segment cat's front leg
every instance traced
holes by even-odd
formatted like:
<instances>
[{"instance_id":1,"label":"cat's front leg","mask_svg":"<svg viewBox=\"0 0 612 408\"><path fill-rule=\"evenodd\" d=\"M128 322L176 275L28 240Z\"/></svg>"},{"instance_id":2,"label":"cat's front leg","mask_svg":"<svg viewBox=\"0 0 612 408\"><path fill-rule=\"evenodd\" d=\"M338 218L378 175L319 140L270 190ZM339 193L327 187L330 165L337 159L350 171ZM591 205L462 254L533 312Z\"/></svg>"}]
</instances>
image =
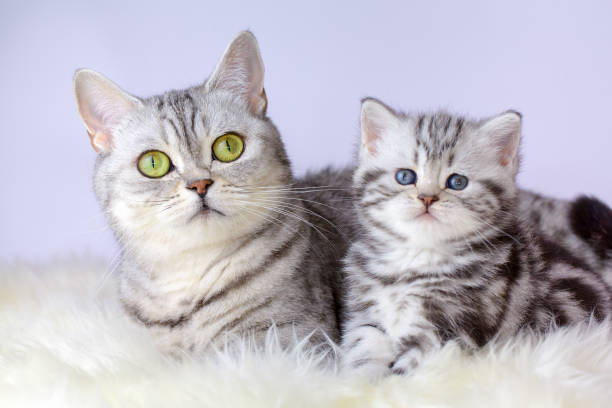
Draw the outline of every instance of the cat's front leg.
<instances>
[{"instance_id":1,"label":"cat's front leg","mask_svg":"<svg viewBox=\"0 0 612 408\"><path fill-rule=\"evenodd\" d=\"M372 379L376 379L391 374L390 365L393 361L395 355L392 340L381 327L374 324L365 324L347 331L344 336L342 349L343 351L342 364L343 370L348 371L355 375Z\"/></svg>"}]
</instances>

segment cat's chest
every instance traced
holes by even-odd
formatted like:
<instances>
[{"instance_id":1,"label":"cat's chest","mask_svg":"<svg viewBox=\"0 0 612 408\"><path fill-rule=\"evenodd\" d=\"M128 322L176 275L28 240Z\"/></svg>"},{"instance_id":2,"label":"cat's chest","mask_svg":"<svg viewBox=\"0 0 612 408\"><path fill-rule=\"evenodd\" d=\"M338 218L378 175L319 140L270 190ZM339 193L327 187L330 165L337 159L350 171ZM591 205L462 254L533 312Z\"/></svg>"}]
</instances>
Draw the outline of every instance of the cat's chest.
<instances>
[{"instance_id":1,"label":"cat's chest","mask_svg":"<svg viewBox=\"0 0 612 408\"><path fill-rule=\"evenodd\" d=\"M121 286L123 298L145 312L147 316L158 319L169 319L193 309L194 305L199 301L209 296L224 285L234 276L238 273L239 265L244 264L242 257L226 253L222 250L204 248L196 250L183 252L174 256L149 256L145 265L134 266L130 265L123 272Z\"/></svg>"}]
</instances>

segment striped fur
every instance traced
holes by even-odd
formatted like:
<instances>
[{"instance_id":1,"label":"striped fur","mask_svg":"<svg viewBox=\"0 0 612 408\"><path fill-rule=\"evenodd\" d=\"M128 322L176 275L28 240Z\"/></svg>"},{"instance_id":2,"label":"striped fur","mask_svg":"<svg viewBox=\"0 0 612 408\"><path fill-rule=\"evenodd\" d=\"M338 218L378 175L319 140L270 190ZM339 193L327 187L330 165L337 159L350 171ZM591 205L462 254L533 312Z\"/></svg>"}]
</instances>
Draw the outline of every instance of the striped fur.
<instances>
[{"instance_id":1,"label":"striped fur","mask_svg":"<svg viewBox=\"0 0 612 408\"><path fill-rule=\"evenodd\" d=\"M121 298L127 312L150 330L163 348L173 353L200 352L225 341L225 333L251 334L260 339L272 324L276 324L284 344L313 333L312 343L322 342L326 336L338 341L338 311L337 276L345 246L339 227L349 195L350 174L329 170L295 181L279 133L265 113L267 100L263 88L263 67L254 37L246 31L233 41L214 73L205 84L144 99L128 96L99 75L91 72L77 73L76 85L79 108L91 135L103 132L96 140L101 151L96 164L94 183L98 198L121 246L121 255L118 267ZM135 166L139 155L148 150L162 150L172 159L175 169L160 179L143 178ZM238 160L226 163L214 160L211 147L214 139L228 132L238 133L244 138L245 150ZM200 179L213 179L204 200L186 186ZM101 115L101 120L121 119L101 127L92 117L105 108L109 113ZM135 102L136 108L120 113L121 99ZM102 134L109 126L112 130L109 145L109 136Z\"/></svg>"},{"instance_id":2,"label":"striped fur","mask_svg":"<svg viewBox=\"0 0 612 408\"><path fill-rule=\"evenodd\" d=\"M520 116L512 111L486 121L475 121L442 112L417 115L398 114L376 100L366 100L362 109L362 144L359 167L354 176L355 200L361 231L350 247L345 262L348 290L346 297L347 320L343 325L344 366L372 377L412 371L423 357L450 339L456 339L466 348L480 347L494 339L506 339L523 329L546 330L553 324L562 325L595 318L600 319L612 313L611 209L593 199L581 198L573 202L551 200L516 189L515 178L518 168L518 142L520 138ZM453 173L468 176L469 186L460 192L446 187L446 180ZM406 168L417 173L417 184L402 185L395 181L395 171ZM427 215L418 194L435 195L440 199L432 204Z\"/></svg>"}]
</instances>

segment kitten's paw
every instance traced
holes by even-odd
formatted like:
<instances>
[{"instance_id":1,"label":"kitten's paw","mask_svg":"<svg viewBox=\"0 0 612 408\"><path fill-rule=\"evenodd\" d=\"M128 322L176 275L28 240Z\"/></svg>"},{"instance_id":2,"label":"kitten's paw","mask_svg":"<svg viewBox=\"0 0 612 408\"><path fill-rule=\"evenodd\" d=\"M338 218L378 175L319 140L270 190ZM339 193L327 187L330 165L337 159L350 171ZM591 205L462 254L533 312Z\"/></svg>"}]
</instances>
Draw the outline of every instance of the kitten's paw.
<instances>
[{"instance_id":1,"label":"kitten's paw","mask_svg":"<svg viewBox=\"0 0 612 408\"><path fill-rule=\"evenodd\" d=\"M375 379L391 374L390 363L393 359L394 354L391 339L379 329L369 326L361 326L347 333L344 340L342 362L342 370L353 375Z\"/></svg>"},{"instance_id":2,"label":"kitten's paw","mask_svg":"<svg viewBox=\"0 0 612 408\"><path fill-rule=\"evenodd\" d=\"M392 372L390 368L390 364L384 361L376 360L367 360L357 360L351 363L347 371L353 376L357 377L366 378L370 380L377 380L392 374Z\"/></svg>"},{"instance_id":3,"label":"kitten's paw","mask_svg":"<svg viewBox=\"0 0 612 408\"><path fill-rule=\"evenodd\" d=\"M398 357L391 365L390 369L393 374L402 375L409 375L413 373L420 364L422 357L422 353L417 349L412 349L407 351Z\"/></svg>"}]
</instances>

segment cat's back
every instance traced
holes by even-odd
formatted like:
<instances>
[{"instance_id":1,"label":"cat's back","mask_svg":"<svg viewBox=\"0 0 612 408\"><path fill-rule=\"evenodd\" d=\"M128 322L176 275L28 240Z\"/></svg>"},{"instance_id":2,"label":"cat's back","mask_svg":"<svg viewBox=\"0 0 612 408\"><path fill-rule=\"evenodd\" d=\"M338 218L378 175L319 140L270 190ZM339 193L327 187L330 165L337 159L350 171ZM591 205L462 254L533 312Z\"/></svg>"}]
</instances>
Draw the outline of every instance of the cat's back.
<instances>
[{"instance_id":1,"label":"cat's back","mask_svg":"<svg viewBox=\"0 0 612 408\"><path fill-rule=\"evenodd\" d=\"M299 197L306 211L307 222L311 224L310 245L307 262L303 271L312 285L318 284L324 289L331 289L330 294L333 298L335 318L339 325L343 318L341 297L344 292L342 274L342 262L354 233L354 209L351 186L353 173L353 168L345 168L337 169L328 167L321 170L308 173L297 180L294 186L294 197Z\"/></svg>"},{"instance_id":2,"label":"cat's back","mask_svg":"<svg viewBox=\"0 0 612 408\"><path fill-rule=\"evenodd\" d=\"M349 234L353 224L353 207L351 188L354 169L347 167L338 169L331 167L326 168L313 172L309 172L297 180L295 185L296 192L303 191L308 192L300 195L307 209L313 211L332 222L338 228L332 228L335 234ZM321 221L326 223L323 219L318 219L317 224Z\"/></svg>"}]
</instances>

